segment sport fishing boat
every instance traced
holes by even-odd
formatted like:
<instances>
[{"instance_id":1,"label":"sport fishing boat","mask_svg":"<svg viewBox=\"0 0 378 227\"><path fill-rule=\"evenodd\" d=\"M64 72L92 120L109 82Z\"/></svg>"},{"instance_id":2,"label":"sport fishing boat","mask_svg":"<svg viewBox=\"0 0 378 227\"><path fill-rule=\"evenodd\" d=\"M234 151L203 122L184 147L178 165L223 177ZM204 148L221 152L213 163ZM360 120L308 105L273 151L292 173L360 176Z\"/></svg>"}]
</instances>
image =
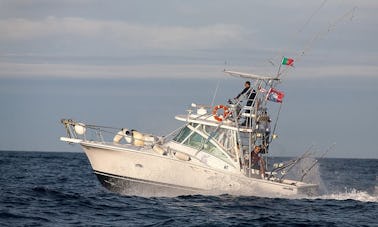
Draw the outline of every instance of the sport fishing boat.
<instances>
[{"instance_id":1,"label":"sport fishing boat","mask_svg":"<svg viewBox=\"0 0 378 227\"><path fill-rule=\"evenodd\" d=\"M296 180L287 178L287 174L307 153L296 159L268 167L267 161L271 142L278 137L275 133L277 118L273 121L268 107L274 103L282 103L283 94L275 87L280 80L278 77L262 76L246 73L225 70L224 72L231 75L249 79L254 82L238 98L228 100L223 104L214 106L193 104L187 114L175 116L176 120L183 122L182 126L166 136L158 136L141 132L137 130L118 127L109 127L93 125L68 119L61 119L68 136L59 138L62 141L81 145L98 179L104 187L112 191L129 195L141 195L166 196L192 194L207 194L256 195L281 195L286 196L302 194L307 195L317 194L318 184L306 183L302 180L309 169L303 171L304 175ZM278 116L280 110L276 110L274 115Z\"/></svg>"}]
</instances>

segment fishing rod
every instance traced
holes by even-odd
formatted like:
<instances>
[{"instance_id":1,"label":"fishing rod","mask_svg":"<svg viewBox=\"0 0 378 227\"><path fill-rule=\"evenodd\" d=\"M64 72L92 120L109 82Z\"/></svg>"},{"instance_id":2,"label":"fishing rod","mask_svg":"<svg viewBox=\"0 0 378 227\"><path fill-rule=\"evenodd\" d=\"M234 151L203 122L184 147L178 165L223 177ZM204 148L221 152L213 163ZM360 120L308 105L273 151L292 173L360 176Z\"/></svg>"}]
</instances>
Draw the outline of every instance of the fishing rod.
<instances>
[{"instance_id":1,"label":"fishing rod","mask_svg":"<svg viewBox=\"0 0 378 227\"><path fill-rule=\"evenodd\" d=\"M280 171L289 167L290 166L294 165L299 161L304 158L310 155L310 151L313 146L312 144L301 156L296 159L290 160L284 163L279 163L277 167L273 169L272 170L268 179L273 175L273 172ZM288 172L291 170L289 168L289 171L285 171Z\"/></svg>"},{"instance_id":2,"label":"fishing rod","mask_svg":"<svg viewBox=\"0 0 378 227\"><path fill-rule=\"evenodd\" d=\"M304 172L302 176L301 177L300 181L303 181L304 177L309 173L312 168L316 166L317 163L318 165L319 160L323 158L324 158L325 155L335 147L335 143L331 145L319 158L320 159L315 160L311 166L307 169L302 172Z\"/></svg>"},{"instance_id":3,"label":"fishing rod","mask_svg":"<svg viewBox=\"0 0 378 227\"><path fill-rule=\"evenodd\" d=\"M288 172L290 172L290 171L295 165L299 163L299 161L307 157L311 154L311 150L314 145L311 145L301 156L294 160L293 161L293 162L288 165L287 165L283 168L281 169L290 168L286 171L285 171L279 179L281 181Z\"/></svg>"}]
</instances>

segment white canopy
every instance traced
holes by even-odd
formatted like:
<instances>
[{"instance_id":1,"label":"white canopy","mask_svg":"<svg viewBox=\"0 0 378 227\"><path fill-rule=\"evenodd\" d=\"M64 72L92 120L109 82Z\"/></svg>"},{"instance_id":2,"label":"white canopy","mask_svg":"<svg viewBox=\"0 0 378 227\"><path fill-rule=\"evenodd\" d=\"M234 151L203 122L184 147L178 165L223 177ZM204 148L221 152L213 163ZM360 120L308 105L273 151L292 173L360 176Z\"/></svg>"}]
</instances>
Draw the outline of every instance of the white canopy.
<instances>
[{"instance_id":1,"label":"white canopy","mask_svg":"<svg viewBox=\"0 0 378 227\"><path fill-rule=\"evenodd\" d=\"M237 76L242 78L246 78L262 80L279 80L279 78L275 77L267 76L263 76L247 73L240 72L227 70L224 70L224 72L230 74L232 76Z\"/></svg>"}]
</instances>

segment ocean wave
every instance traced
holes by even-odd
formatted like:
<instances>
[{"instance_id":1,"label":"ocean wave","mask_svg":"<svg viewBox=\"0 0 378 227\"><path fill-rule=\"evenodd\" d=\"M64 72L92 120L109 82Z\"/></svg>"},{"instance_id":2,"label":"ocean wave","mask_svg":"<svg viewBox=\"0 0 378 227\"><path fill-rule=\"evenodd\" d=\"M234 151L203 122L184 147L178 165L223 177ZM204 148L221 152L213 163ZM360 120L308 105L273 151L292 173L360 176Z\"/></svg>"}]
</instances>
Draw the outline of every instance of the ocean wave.
<instances>
[{"instance_id":1,"label":"ocean wave","mask_svg":"<svg viewBox=\"0 0 378 227\"><path fill-rule=\"evenodd\" d=\"M49 196L58 199L74 199L76 200L81 198L80 194L76 193L65 192L47 187L41 186L35 186L37 187L33 187L32 190L33 192L38 194L38 196Z\"/></svg>"},{"instance_id":2,"label":"ocean wave","mask_svg":"<svg viewBox=\"0 0 378 227\"><path fill-rule=\"evenodd\" d=\"M1 211L0 214L0 225L3 226L34 226L41 225L41 223L47 223L51 222L51 220L39 214L29 214L31 213L16 211L18 212L12 211Z\"/></svg>"},{"instance_id":3,"label":"ocean wave","mask_svg":"<svg viewBox=\"0 0 378 227\"><path fill-rule=\"evenodd\" d=\"M285 197L277 195L268 195L256 192L256 196L220 195L189 195L173 197L144 197L118 194L110 192L103 188L91 171L89 163L84 155L37 153L0 152L1 167L2 173L0 177L0 226L181 226L199 226L216 225L220 226L257 225L277 225L282 226L291 225L344 226L371 226L377 223L376 218L378 195L376 175L377 160L329 160L325 159L320 161L320 174L324 179L324 192L318 196L311 197L307 196ZM45 155L55 157L50 159L44 159Z\"/></svg>"}]
</instances>

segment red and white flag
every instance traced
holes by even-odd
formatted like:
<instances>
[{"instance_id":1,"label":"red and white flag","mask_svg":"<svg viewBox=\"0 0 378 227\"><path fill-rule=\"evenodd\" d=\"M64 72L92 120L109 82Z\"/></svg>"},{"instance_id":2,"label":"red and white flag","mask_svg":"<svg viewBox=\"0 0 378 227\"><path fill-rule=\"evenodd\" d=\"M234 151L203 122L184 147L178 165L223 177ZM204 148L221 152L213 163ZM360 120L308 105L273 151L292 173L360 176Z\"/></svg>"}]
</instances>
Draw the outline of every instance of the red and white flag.
<instances>
[{"instance_id":1,"label":"red and white flag","mask_svg":"<svg viewBox=\"0 0 378 227\"><path fill-rule=\"evenodd\" d=\"M268 92L267 97L266 99L270 101L281 103L283 99L285 94L284 93L284 92L276 90L277 89L271 88L270 88Z\"/></svg>"}]
</instances>

